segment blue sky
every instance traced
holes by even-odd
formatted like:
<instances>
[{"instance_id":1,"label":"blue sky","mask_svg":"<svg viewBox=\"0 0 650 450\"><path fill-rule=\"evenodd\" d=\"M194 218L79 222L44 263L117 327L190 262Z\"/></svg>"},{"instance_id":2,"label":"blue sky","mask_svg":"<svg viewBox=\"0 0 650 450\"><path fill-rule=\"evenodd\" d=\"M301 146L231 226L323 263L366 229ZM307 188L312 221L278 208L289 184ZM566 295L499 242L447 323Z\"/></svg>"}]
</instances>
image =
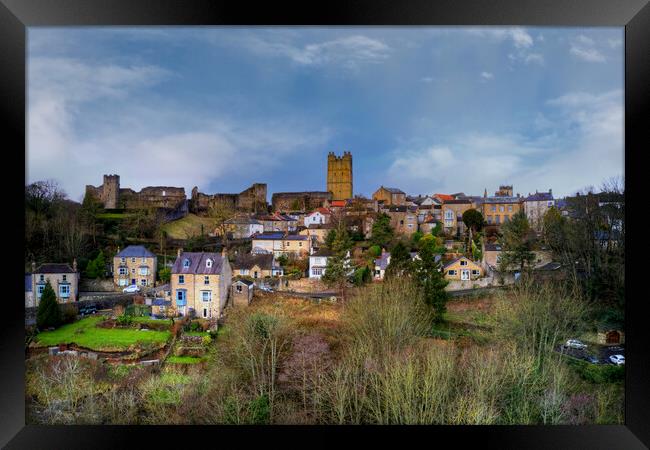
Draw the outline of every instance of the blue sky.
<instances>
[{"instance_id":1,"label":"blue sky","mask_svg":"<svg viewBox=\"0 0 650 450\"><path fill-rule=\"evenodd\" d=\"M624 174L623 91L624 69L624 28L380 27L142 27L136 28L90 27L82 28L28 28L28 117L27 182L55 178L73 200L81 200L86 184L100 185L103 173L120 173L122 186L137 189L150 185L183 186L188 194L194 185L206 193L241 191L254 182L267 182L270 193L283 191L325 190L327 152L353 152L354 193L370 196L380 185L398 187L410 194L465 192L472 195L495 192L499 184L509 183L521 194L552 188L556 198Z\"/></svg>"}]
</instances>

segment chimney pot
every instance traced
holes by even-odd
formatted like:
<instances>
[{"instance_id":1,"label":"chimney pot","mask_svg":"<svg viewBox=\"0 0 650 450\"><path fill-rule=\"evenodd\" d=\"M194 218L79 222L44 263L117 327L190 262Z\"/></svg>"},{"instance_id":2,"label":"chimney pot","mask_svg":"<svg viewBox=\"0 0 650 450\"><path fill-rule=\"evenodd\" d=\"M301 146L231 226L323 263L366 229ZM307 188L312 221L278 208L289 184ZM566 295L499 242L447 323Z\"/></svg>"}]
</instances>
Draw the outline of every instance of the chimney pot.
<instances>
[{"instance_id":1,"label":"chimney pot","mask_svg":"<svg viewBox=\"0 0 650 450\"><path fill-rule=\"evenodd\" d=\"M31 265L32 269L32 273L34 273L36 268L36 265L34 261L32 261Z\"/></svg>"},{"instance_id":2,"label":"chimney pot","mask_svg":"<svg viewBox=\"0 0 650 450\"><path fill-rule=\"evenodd\" d=\"M75 257L73 260L73 271L76 272L77 272L77 261Z\"/></svg>"},{"instance_id":3,"label":"chimney pot","mask_svg":"<svg viewBox=\"0 0 650 450\"><path fill-rule=\"evenodd\" d=\"M177 257L181 258L180 257L182 252L182 248L178 248L177 251Z\"/></svg>"}]
</instances>

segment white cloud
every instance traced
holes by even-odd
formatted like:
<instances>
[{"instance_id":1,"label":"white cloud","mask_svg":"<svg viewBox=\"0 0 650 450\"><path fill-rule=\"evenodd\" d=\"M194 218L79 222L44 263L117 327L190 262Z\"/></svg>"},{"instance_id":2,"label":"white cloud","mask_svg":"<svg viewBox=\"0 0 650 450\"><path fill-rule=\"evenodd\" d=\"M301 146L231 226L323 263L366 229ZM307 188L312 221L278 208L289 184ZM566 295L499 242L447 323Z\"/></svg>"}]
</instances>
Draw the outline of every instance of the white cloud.
<instances>
[{"instance_id":1,"label":"white cloud","mask_svg":"<svg viewBox=\"0 0 650 450\"><path fill-rule=\"evenodd\" d=\"M608 41L607 41L610 48L617 48L621 46L622 44L622 40L620 39L608 39Z\"/></svg>"},{"instance_id":2,"label":"white cloud","mask_svg":"<svg viewBox=\"0 0 650 450\"><path fill-rule=\"evenodd\" d=\"M119 173L124 185L137 190L148 185L159 185L163 179L165 184L185 187L188 192L195 185L206 187L210 183L245 167L247 171L267 171L271 168L286 163L286 159L300 152L322 148L331 134L329 129L309 123L305 118L279 117L259 121L235 119L215 113L208 118L171 107L158 108L153 104L139 104L138 96L144 88L161 80L160 74L172 75L161 69L153 67L125 67L114 65L92 65L65 59L36 60L30 66L28 122L27 179L31 182L59 174L61 184L72 200L80 200L86 184L101 184L101 173ZM92 126L92 133L84 132L80 125L89 106L104 120ZM107 100L127 99L119 107L104 111ZM112 110L120 111L113 116Z\"/></svg>"},{"instance_id":3,"label":"white cloud","mask_svg":"<svg viewBox=\"0 0 650 450\"><path fill-rule=\"evenodd\" d=\"M570 53L582 60L589 62L605 62L605 56L596 49L594 48L584 48L577 45L572 45L570 49Z\"/></svg>"},{"instance_id":4,"label":"white cloud","mask_svg":"<svg viewBox=\"0 0 650 450\"><path fill-rule=\"evenodd\" d=\"M387 59L391 51L390 47L381 41L362 35L347 36L321 42L302 45L297 44L288 39L264 39L254 34L239 40L246 48L255 53L267 56L280 56L288 58L295 64L305 66L321 66L333 64L355 69L364 64L378 63Z\"/></svg>"},{"instance_id":5,"label":"white cloud","mask_svg":"<svg viewBox=\"0 0 650 450\"><path fill-rule=\"evenodd\" d=\"M530 53L525 56L524 60L528 65L528 63L532 63L540 65L544 65L544 58L542 54L536 53Z\"/></svg>"},{"instance_id":6,"label":"white cloud","mask_svg":"<svg viewBox=\"0 0 650 450\"><path fill-rule=\"evenodd\" d=\"M434 78L429 76L425 76L427 77L423 77L419 80L426 83L430 83L434 81Z\"/></svg>"},{"instance_id":7,"label":"white cloud","mask_svg":"<svg viewBox=\"0 0 650 450\"><path fill-rule=\"evenodd\" d=\"M481 78L485 80L489 80L494 78L494 76L493 74L489 72L484 71L482 72L481 73Z\"/></svg>"},{"instance_id":8,"label":"white cloud","mask_svg":"<svg viewBox=\"0 0 650 450\"><path fill-rule=\"evenodd\" d=\"M533 53L535 41L531 35L523 28L517 26L512 28L472 28L467 30L468 34L480 37L486 39L490 39L499 42L509 41L515 49L507 54L508 59L514 63L520 61L527 64L532 63L540 65L544 65L544 57L540 52ZM543 36L539 34L536 40L540 42L544 40Z\"/></svg>"},{"instance_id":9,"label":"white cloud","mask_svg":"<svg viewBox=\"0 0 650 450\"><path fill-rule=\"evenodd\" d=\"M583 35L578 35L576 39L577 42L588 45L593 45L594 43L593 39L590 38Z\"/></svg>"}]
</instances>

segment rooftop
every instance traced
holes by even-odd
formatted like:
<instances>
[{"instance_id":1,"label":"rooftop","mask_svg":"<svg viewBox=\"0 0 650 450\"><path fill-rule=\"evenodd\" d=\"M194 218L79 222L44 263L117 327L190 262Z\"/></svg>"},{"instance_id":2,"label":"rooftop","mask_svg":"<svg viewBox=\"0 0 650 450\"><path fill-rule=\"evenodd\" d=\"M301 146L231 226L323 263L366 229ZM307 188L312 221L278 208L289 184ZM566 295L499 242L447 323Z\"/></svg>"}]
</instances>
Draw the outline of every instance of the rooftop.
<instances>
[{"instance_id":1,"label":"rooftop","mask_svg":"<svg viewBox=\"0 0 650 450\"><path fill-rule=\"evenodd\" d=\"M69 264L65 263L61 264L62 263L46 263L39 266L33 273L49 273L53 274L66 273L75 273L75 271L71 268Z\"/></svg>"},{"instance_id":2,"label":"rooftop","mask_svg":"<svg viewBox=\"0 0 650 450\"><path fill-rule=\"evenodd\" d=\"M115 255L115 257L156 257L156 255L141 245L130 245L125 248Z\"/></svg>"},{"instance_id":3,"label":"rooftop","mask_svg":"<svg viewBox=\"0 0 650 450\"><path fill-rule=\"evenodd\" d=\"M171 272L173 274L221 274L224 258L220 253L196 252L182 252L173 265ZM208 266L208 260L212 261L211 266ZM185 261L189 262L188 267L185 267Z\"/></svg>"}]
</instances>

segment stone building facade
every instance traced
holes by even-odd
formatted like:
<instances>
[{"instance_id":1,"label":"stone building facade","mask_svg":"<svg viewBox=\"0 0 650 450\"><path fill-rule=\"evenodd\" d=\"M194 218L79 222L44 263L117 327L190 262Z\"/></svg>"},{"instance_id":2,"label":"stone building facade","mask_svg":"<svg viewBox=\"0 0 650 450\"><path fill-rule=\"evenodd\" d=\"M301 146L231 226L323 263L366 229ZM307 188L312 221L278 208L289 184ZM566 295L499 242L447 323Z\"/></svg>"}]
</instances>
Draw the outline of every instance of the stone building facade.
<instances>
[{"instance_id":1,"label":"stone building facade","mask_svg":"<svg viewBox=\"0 0 650 450\"><path fill-rule=\"evenodd\" d=\"M77 264L75 259L71 268L68 264L49 263L43 264L38 267L32 262L31 287L33 295L33 306L39 306L43 290L48 280L56 295L57 302L62 303L74 302L78 301L78 293L79 273L77 269Z\"/></svg>"},{"instance_id":2,"label":"stone building facade","mask_svg":"<svg viewBox=\"0 0 650 450\"><path fill-rule=\"evenodd\" d=\"M133 284L143 287L155 287L157 268L157 256L143 246L131 245L118 252L113 259L113 283L116 288L123 288Z\"/></svg>"},{"instance_id":3,"label":"stone building facade","mask_svg":"<svg viewBox=\"0 0 650 450\"><path fill-rule=\"evenodd\" d=\"M267 185L263 183L256 183L238 194L225 193L207 194L199 192L196 186L192 189L190 209L194 212L204 212L221 203L225 207L236 211L245 212L262 213L268 211L267 196Z\"/></svg>"},{"instance_id":4,"label":"stone building facade","mask_svg":"<svg viewBox=\"0 0 650 450\"><path fill-rule=\"evenodd\" d=\"M165 186L149 186L144 188L140 191L135 191L129 188L120 188L120 175L104 175L102 185L96 187L91 185L86 185L86 195L91 194L102 204L105 209L126 209L149 208L176 208L187 199L184 188Z\"/></svg>"},{"instance_id":5,"label":"stone building facade","mask_svg":"<svg viewBox=\"0 0 650 450\"><path fill-rule=\"evenodd\" d=\"M345 151L341 157L337 156L332 152L328 152L327 181L327 191L332 192L332 200L344 200L353 198L353 182L352 157L350 152Z\"/></svg>"},{"instance_id":6,"label":"stone building facade","mask_svg":"<svg viewBox=\"0 0 650 450\"><path fill-rule=\"evenodd\" d=\"M274 211L280 211L284 212L293 211L310 211L324 206L332 201L332 192L312 191L306 191L304 192L284 192L274 193L272 196L272 207Z\"/></svg>"}]
</instances>

